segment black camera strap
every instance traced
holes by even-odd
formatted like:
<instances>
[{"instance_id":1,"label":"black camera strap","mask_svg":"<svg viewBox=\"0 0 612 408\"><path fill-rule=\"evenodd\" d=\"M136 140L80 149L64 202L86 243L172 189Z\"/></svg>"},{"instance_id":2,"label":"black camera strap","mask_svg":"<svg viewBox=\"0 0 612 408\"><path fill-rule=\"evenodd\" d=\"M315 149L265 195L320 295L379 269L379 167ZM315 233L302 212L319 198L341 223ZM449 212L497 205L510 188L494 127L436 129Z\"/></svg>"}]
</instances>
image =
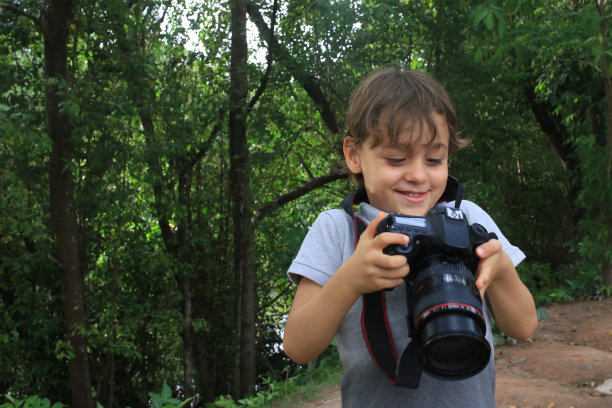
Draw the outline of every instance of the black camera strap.
<instances>
[{"instance_id":1,"label":"black camera strap","mask_svg":"<svg viewBox=\"0 0 612 408\"><path fill-rule=\"evenodd\" d=\"M392 384L414 389L418 388L422 371L422 368L417 359L417 347L412 340L398 359L396 348L391 332L386 311L386 301L385 290L366 294L362 296L363 303L361 324L363 336L372 359L376 366L388 377ZM357 190L346 196L341 203L341 207L353 218L355 235L355 248L360 237L367 227L366 223L355 215L354 205L364 202L368 203L368 198L365 190ZM459 208L464 190L456 178L449 176L446 188L440 201L450 201L455 200L455 207ZM407 315L407 324L410 325L411 319ZM409 333L412 334L412 329L409 325ZM409 303L408 307L409 313L411 308Z\"/></svg>"},{"instance_id":2,"label":"black camera strap","mask_svg":"<svg viewBox=\"0 0 612 408\"><path fill-rule=\"evenodd\" d=\"M446 202L455 201L454 208L460 208L461 200L462 202L464 192L464 188L455 177L448 175L447 184L443 193L441 197L440 202Z\"/></svg>"}]
</instances>

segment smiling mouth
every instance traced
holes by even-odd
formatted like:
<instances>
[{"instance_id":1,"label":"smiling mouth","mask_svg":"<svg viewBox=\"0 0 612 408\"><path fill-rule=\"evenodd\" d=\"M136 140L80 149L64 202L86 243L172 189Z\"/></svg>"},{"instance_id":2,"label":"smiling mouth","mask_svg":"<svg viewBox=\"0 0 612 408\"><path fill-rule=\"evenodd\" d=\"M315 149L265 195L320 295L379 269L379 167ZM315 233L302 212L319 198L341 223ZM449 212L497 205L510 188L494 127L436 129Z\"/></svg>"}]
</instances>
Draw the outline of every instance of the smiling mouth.
<instances>
[{"instance_id":1,"label":"smiling mouth","mask_svg":"<svg viewBox=\"0 0 612 408\"><path fill-rule=\"evenodd\" d=\"M426 199L427 195L427 192L402 191L397 192L409 201L415 203L419 203Z\"/></svg>"}]
</instances>

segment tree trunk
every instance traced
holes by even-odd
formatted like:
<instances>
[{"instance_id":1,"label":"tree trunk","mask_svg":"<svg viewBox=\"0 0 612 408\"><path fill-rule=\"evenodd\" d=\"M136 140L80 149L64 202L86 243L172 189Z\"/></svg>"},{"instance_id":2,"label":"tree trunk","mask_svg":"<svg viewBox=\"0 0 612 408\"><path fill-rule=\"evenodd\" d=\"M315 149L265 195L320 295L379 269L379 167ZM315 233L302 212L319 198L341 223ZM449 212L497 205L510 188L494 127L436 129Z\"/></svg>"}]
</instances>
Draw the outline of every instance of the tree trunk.
<instances>
[{"instance_id":1,"label":"tree trunk","mask_svg":"<svg viewBox=\"0 0 612 408\"><path fill-rule=\"evenodd\" d=\"M184 398L190 398L195 395L194 367L195 363L194 348L193 311L193 302L192 277L190 271L185 271L185 275L177 277L182 282L183 302L183 326L182 330L184 365L183 376ZM190 199L191 183L192 177L191 164L183 160L179 166L179 203L181 207L180 213L184 215L179 220L178 238L179 244L178 258L180 263L186 266L191 263L189 259L190 251L189 234L191 218Z\"/></svg>"},{"instance_id":2,"label":"tree trunk","mask_svg":"<svg viewBox=\"0 0 612 408\"><path fill-rule=\"evenodd\" d=\"M607 29L607 25L609 17L606 12L607 0L597 0L596 4L600 18L599 27L602 44L600 53L599 68L605 92L606 100L607 127L606 131L605 152L607 157L607 161L605 171L605 179L609 185L612 168L612 82L608 69L607 54L608 50L607 43L608 36ZM612 286L612 261L605 256L601 270L603 283L608 286ZM610 207L610 203L600 203L602 223L606 226L608 231L612 231L612 216ZM605 247L612 248L612 234L608 233Z\"/></svg>"},{"instance_id":3,"label":"tree trunk","mask_svg":"<svg viewBox=\"0 0 612 408\"><path fill-rule=\"evenodd\" d=\"M170 254L179 262L187 264L189 255L188 241L190 216L186 215L179 220L178 238L173 232L163 204L164 191L163 174L158 157L150 158L148 164L153 176L152 186L155 198L155 205L159 224L166 251ZM193 292L191 286L191 277L186 275L176 277L183 295L183 301L181 309L183 316L181 335L183 342L183 397L189 398L195 395L194 367L195 363L194 348L193 313ZM154 138L155 130L153 118L148 114L144 108L147 98L139 99L135 97L135 102L139 109L139 114L149 148L154 146ZM192 175L190 171L185 173L181 172L179 179L179 203L184 206L185 211L189 211L190 203L189 198ZM140 85L134 82L133 87L138 90ZM142 95L141 91L134 94Z\"/></svg>"},{"instance_id":4,"label":"tree trunk","mask_svg":"<svg viewBox=\"0 0 612 408\"><path fill-rule=\"evenodd\" d=\"M234 397L242 397L254 391L256 377L255 362L255 323L256 311L255 274L253 255L253 237L252 206L248 191L249 183L247 134L246 125L248 85L247 75L246 1L242 0L232 0L231 5L231 29L232 33L231 48L231 88L229 121L230 185L233 202L232 212L234 231L234 267L235 275L238 280L239 292L237 320L239 363L235 375Z\"/></svg>"},{"instance_id":5,"label":"tree trunk","mask_svg":"<svg viewBox=\"0 0 612 408\"><path fill-rule=\"evenodd\" d=\"M164 203L164 199L167 192L161 163L162 157L156 150L156 130L152 106L156 102L155 89L147 87L147 83L143 79L143 72L133 72L133 61L143 58L136 45L128 36L125 30L120 25L124 66L129 67L126 71L129 85L133 88L132 100L137 109L148 147L152 153L147 160L151 177L151 184L155 200L155 210L166 252L173 256L178 263L189 264L189 231L190 215L182 216L178 223L178 234L174 233L168 217L169 212ZM185 275L176 277L177 283L183 295L181 310L183 317L181 335L183 342L183 398L189 398L195 396L194 366L195 368L193 317L193 302L192 277ZM179 173L179 203L184 206L185 211L189 211L190 203L190 193L192 173L190 163L182 162L178 169Z\"/></svg>"},{"instance_id":6,"label":"tree trunk","mask_svg":"<svg viewBox=\"0 0 612 408\"><path fill-rule=\"evenodd\" d=\"M75 205L73 175L69 166L73 158L73 149L71 145L71 127L69 115L61 112L61 104L66 100L59 91L66 82L68 25L72 12L72 0L50 0L45 5L41 18L41 24L44 35L44 65L46 84L45 90L47 131L52 142L52 150L50 158L50 200L52 227L56 241L59 264L59 278L61 283L64 324L68 341L75 356L68 361L68 376L71 392L72 407L94 408L86 342L81 330L86 322L83 297L84 280L80 266L78 246L78 229Z\"/></svg>"},{"instance_id":7,"label":"tree trunk","mask_svg":"<svg viewBox=\"0 0 612 408\"><path fill-rule=\"evenodd\" d=\"M533 86L525 86L523 89L528 104L533 114L541 129L547 136L550 144L560 161L565 171L565 185L570 203L574 206L573 220L575 228L583 215L575 207L575 203L581 183L579 170L580 166L573 147L568 143L570 136L563 123L563 119L559 115L554 113L554 107L548 102L538 102L536 96Z\"/></svg>"}]
</instances>

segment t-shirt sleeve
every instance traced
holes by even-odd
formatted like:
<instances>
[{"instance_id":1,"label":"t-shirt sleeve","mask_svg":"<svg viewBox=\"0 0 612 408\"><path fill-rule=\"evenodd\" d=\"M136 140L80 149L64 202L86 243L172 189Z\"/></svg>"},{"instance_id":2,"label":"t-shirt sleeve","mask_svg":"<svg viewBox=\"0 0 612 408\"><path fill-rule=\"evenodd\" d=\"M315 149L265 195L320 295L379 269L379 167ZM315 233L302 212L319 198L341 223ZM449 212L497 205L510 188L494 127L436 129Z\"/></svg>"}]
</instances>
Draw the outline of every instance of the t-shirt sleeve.
<instances>
[{"instance_id":1,"label":"t-shirt sleeve","mask_svg":"<svg viewBox=\"0 0 612 408\"><path fill-rule=\"evenodd\" d=\"M526 258L525 254L517 247L511 244L503 234L492 218L482 208L470 201L464 201L461 206L461 208L465 213L470 224L474 223L478 223L485 227L488 232L494 232L498 237L498 239L502 245L503 250L509 255L515 267Z\"/></svg>"},{"instance_id":2,"label":"t-shirt sleeve","mask_svg":"<svg viewBox=\"0 0 612 408\"><path fill-rule=\"evenodd\" d=\"M329 210L320 214L310 229L305 238L296 257L289 268L288 275L291 281L297 285L302 277L306 277L323 287L343 262L344 243L346 239L346 234L350 233L348 216L342 210Z\"/></svg>"}]
</instances>

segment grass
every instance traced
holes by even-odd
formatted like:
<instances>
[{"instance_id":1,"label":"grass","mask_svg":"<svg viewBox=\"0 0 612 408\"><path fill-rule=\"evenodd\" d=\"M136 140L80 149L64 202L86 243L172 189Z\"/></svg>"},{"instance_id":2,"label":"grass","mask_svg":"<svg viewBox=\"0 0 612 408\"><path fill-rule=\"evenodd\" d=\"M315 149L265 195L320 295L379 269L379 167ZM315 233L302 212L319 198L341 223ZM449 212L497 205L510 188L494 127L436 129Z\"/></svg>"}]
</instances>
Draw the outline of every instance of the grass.
<instances>
[{"instance_id":1,"label":"grass","mask_svg":"<svg viewBox=\"0 0 612 408\"><path fill-rule=\"evenodd\" d=\"M237 401L222 397L206 405L207 408L240 408L244 407L257 408L294 408L306 403L314 401L322 395L322 390L327 387L336 386L340 383L342 372L342 367L336 348L331 346L331 353L319 358L315 363L311 365L312 369L301 368L295 373L290 373L285 381L266 381L256 395Z\"/></svg>"},{"instance_id":2,"label":"grass","mask_svg":"<svg viewBox=\"0 0 612 408\"><path fill-rule=\"evenodd\" d=\"M321 397L323 389L330 387L334 387L339 385L342 377L342 366L337 351L334 346L333 354L321 359L316 366L310 370L305 370L297 374L298 378L294 387L288 387L284 396L272 402L268 407L275 408L294 408L306 403L315 401ZM289 379L285 383L292 381L294 377Z\"/></svg>"},{"instance_id":3,"label":"grass","mask_svg":"<svg viewBox=\"0 0 612 408\"><path fill-rule=\"evenodd\" d=\"M273 402L270 406L272 408L293 408L298 407L306 403L315 401L321 397L325 388L339 386L342 375L342 367L339 361L336 365L327 363L312 370L307 376L308 379L301 384L291 392L287 393L283 398Z\"/></svg>"}]
</instances>

